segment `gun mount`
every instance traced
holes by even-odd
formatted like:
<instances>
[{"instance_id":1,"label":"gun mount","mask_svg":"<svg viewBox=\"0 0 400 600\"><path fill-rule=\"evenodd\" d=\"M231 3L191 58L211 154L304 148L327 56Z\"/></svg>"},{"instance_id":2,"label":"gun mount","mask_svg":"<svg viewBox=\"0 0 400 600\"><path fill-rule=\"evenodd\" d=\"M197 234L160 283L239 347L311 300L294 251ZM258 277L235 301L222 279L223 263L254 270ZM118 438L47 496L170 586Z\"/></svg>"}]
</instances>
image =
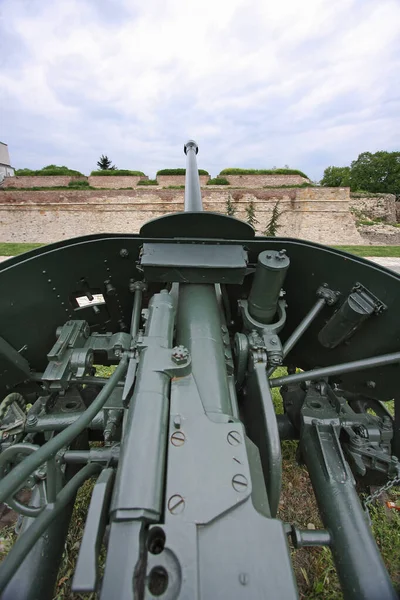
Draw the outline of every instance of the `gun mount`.
<instances>
[{"instance_id":1,"label":"gun mount","mask_svg":"<svg viewBox=\"0 0 400 600\"><path fill-rule=\"evenodd\" d=\"M341 251L298 239L255 237L252 227L229 216L203 212L196 160L197 144L190 140L185 146L186 161L185 211L149 221L137 235L92 235L55 243L9 260L0 266L0 479L0 501L14 508L23 518L18 539L0 566L0 594L4 600L50 600L52 596L77 490L87 479L96 478L73 579L73 592L96 593L101 600L127 599L298 598L288 539L297 547L321 545L331 548L345 599L387 600L397 598L356 491L355 482L396 480L400 473L399 324L400 275ZM296 439L309 472L325 529L304 532L277 518L282 476L281 443L282 439ZM274 386L281 389L285 412L276 416L271 391ZM116 366L110 378L96 377L96 365ZM18 490L28 486L32 491L27 505L18 498ZM288 366L288 376L273 377L277 366ZM100 549L106 543L104 573L100 568ZM395 398L395 416L385 408L385 402Z\"/></svg>"}]
</instances>

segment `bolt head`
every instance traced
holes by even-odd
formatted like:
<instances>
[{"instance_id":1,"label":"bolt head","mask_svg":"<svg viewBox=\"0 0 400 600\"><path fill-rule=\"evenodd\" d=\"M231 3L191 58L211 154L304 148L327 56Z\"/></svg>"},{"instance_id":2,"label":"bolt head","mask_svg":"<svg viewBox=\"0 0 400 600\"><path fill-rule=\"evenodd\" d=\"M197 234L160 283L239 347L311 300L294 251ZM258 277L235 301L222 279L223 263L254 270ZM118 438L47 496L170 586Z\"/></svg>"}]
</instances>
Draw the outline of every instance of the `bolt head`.
<instances>
[{"instance_id":1,"label":"bolt head","mask_svg":"<svg viewBox=\"0 0 400 600\"><path fill-rule=\"evenodd\" d=\"M187 362L189 356L189 352L188 349L181 345L173 348L171 357L173 361L177 364L183 364Z\"/></svg>"},{"instance_id":2,"label":"bolt head","mask_svg":"<svg viewBox=\"0 0 400 600\"><path fill-rule=\"evenodd\" d=\"M122 248L119 253L122 258L127 258L129 255L129 253L127 249L123 248Z\"/></svg>"}]
</instances>

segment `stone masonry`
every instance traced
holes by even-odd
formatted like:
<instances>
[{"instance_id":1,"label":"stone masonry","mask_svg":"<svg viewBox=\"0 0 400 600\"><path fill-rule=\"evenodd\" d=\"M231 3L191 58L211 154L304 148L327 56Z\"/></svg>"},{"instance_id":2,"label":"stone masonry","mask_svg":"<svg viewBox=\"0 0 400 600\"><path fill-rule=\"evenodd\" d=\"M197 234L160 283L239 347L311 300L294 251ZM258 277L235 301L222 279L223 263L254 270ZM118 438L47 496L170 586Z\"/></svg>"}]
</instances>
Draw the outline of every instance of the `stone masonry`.
<instances>
[{"instance_id":1,"label":"stone masonry","mask_svg":"<svg viewBox=\"0 0 400 600\"><path fill-rule=\"evenodd\" d=\"M300 185L306 183L310 183L310 180L299 175L257 175L253 174L245 175L226 175L222 174L217 176L220 177L226 178L231 186L250 188L276 187L283 186Z\"/></svg>"},{"instance_id":2,"label":"stone masonry","mask_svg":"<svg viewBox=\"0 0 400 600\"><path fill-rule=\"evenodd\" d=\"M136 233L147 220L166 214L183 210L184 190L153 188L149 186L132 190L65 190L31 191L4 190L0 192L0 241L5 242L40 242L47 243L93 233ZM261 235L271 217L274 206L279 202L280 217L278 235L305 239L325 244L361 244L362 240L355 226L355 220L349 209L349 188L307 188L240 189L206 186L202 191L204 210L226 213L226 205L229 197L236 211L235 217L246 220L246 208L253 201L257 220L257 233Z\"/></svg>"},{"instance_id":3,"label":"stone masonry","mask_svg":"<svg viewBox=\"0 0 400 600\"><path fill-rule=\"evenodd\" d=\"M42 187L60 187L67 186L72 181L83 180L87 180L87 178L67 175L58 176L20 176L6 177L2 184L2 188L19 188Z\"/></svg>"},{"instance_id":4,"label":"stone masonry","mask_svg":"<svg viewBox=\"0 0 400 600\"><path fill-rule=\"evenodd\" d=\"M117 189L126 188L136 187L138 182L141 180L146 180L149 178L146 176L89 176L87 179L90 186L97 188Z\"/></svg>"},{"instance_id":5,"label":"stone masonry","mask_svg":"<svg viewBox=\"0 0 400 600\"><path fill-rule=\"evenodd\" d=\"M397 219L396 210L397 207L396 198L394 194L378 194L364 195L352 193L350 196L350 208L355 212L356 216L363 217L363 216L372 219L380 219L384 222L389 223L396 223Z\"/></svg>"}]
</instances>

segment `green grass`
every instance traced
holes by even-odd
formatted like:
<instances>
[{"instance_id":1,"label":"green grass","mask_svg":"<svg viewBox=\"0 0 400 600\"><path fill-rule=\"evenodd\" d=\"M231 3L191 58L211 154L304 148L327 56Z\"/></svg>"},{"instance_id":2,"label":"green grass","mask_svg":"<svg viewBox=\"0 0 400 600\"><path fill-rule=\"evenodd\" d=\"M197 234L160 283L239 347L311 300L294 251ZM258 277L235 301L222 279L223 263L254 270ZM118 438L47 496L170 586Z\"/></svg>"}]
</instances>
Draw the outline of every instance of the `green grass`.
<instances>
[{"instance_id":1,"label":"green grass","mask_svg":"<svg viewBox=\"0 0 400 600\"><path fill-rule=\"evenodd\" d=\"M335 248L341 250L363 257L373 256L378 257L400 257L400 245L396 246L332 246Z\"/></svg>"},{"instance_id":2,"label":"green grass","mask_svg":"<svg viewBox=\"0 0 400 600\"><path fill-rule=\"evenodd\" d=\"M305 174L299 170L293 169L280 168L276 169L254 169L232 168L226 168L221 171L219 175L299 175L303 177L308 178L306 174Z\"/></svg>"},{"instance_id":3,"label":"green grass","mask_svg":"<svg viewBox=\"0 0 400 600\"><path fill-rule=\"evenodd\" d=\"M333 247L362 257L370 256L383 257L400 257L400 246L335 246ZM0 256L14 256L44 245L45 244L31 243L0 243ZM183 186L169 186L169 189L183 189Z\"/></svg>"},{"instance_id":4,"label":"green grass","mask_svg":"<svg viewBox=\"0 0 400 600\"><path fill-rule=\"evenodd\" d=\"M33 243L0 243L0 256L13 256L18 255L36 248L43 246L45 244Z\"/></svg>"}]
</instances>

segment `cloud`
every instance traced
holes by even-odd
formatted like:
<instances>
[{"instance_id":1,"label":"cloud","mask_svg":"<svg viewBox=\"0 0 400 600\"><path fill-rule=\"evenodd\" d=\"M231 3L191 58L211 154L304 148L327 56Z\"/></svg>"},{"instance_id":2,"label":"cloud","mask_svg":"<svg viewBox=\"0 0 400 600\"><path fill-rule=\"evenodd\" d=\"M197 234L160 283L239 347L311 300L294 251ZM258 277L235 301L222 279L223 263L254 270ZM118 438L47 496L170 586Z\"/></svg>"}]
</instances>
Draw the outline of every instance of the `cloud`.
<instances>
[{"instance_id":1,"label":"cloud","mask_svg":"<svg viewBox=\"0 0 400 600\"><path fill-rule=\"evenodd\" d=\"M340 0L336 3L326 0L266 2L262 0L186 0L134 0L59 0L55 4L47 0L2 0L0 20L0 139L8 143L14 166L37 168L50 163L66 164L87 173L94 168L99 155L106 152L120 168L142 169L151 176L161 167L184 166L183 143L188 137L196 138L200 146L199 165L215 174L227 166L263 168L287 164L301 169L318 180L326 166L347 164L362 151L398 149L400 96L400 4L395 0Z\"/></svg>"}]
</instances>

